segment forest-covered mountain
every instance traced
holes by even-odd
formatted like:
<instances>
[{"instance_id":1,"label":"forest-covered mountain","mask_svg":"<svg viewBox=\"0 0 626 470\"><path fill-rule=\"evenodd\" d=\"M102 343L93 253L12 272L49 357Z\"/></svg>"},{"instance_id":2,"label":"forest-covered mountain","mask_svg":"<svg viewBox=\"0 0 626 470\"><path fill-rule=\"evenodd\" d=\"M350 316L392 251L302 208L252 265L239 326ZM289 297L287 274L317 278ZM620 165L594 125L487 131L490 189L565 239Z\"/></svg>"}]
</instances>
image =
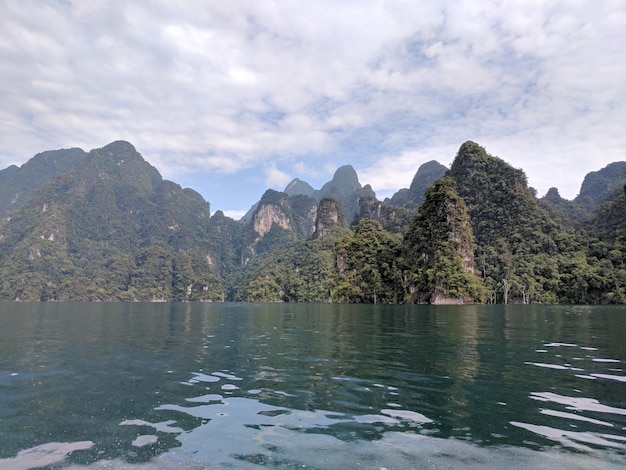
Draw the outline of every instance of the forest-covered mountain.
<instances>
[{"instance_id":1,"label":"forest-covered mountain","mask_svg":"<svg viewBox=\"0 0 626 470\"><path fill-rule=\"evenodd\" d=\"M77 148L48 151L37 154L21 167L13 165L0 171L0 217L5 216L8 212L18 209L32 198L41 187L57 175L68 170L78 161L86 155L84 151Z\"/></svg>"},{"instance_id":2,"label":"forest-covered mountain","mask_svg":"<svg viewBox=\"0 0 626 470\"><path fill-rule=\"evenodd\" d=\"M220 210L211 216L209 204L195 191L166 180L127 142L119 141L87 153L77 149L43 152L19 168L12 166L0 172L0 300L52 300L155 301L159 300L420 303L626 303L626 162L617 162L587 176L575 201L563 200L554 187L540 200L528 186L525 174L471 141L463 144L449 170L435 161L422 164L409 187L380 202L369 185L362 186L352 166L339 167L332 180L318 190L296 178L282 192L268 190L241 221L228 218Z\"/></svg>"}]
</instances>

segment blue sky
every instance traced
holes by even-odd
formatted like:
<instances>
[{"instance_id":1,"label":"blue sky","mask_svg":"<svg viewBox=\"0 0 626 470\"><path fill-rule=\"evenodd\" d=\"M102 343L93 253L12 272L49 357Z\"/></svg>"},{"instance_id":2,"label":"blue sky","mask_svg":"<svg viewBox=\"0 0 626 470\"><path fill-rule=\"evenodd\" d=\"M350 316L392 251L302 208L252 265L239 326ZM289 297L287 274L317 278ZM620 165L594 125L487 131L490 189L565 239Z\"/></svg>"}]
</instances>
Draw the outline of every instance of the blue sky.
<instances>
[{"instance_id":1,"label":"blue sky","mask_svg":"<svg viewBox=\"0 0 626 470\"><path fill-rule=\"evenodd\" d=\"M98 148L118 139L128 140L164 177L199 191L216 209L238 218L269 188L281 190L296 176L319 188L340 165L353 164L362 184L370 184L380 200L409 185L420 164L433 159L449 166L462 142L472 140L524 172L541 197L553 185L569 200L576 196L585 174L626 158L626 4L622 0L400 1L316 1L100 0L80 1L0 0L0 168L23 163L40 151L67 147Z\"/></svg>"}]
</instances>

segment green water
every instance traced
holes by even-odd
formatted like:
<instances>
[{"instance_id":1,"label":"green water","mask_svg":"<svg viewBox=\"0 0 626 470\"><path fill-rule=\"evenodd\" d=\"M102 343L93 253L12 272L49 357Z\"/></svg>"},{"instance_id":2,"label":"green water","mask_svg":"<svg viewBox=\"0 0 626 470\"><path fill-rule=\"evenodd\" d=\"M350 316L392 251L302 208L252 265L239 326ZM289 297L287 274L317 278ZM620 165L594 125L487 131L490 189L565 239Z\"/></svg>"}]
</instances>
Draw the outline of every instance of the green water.
<instances>
[{"instance_id":1,"label":"green water","mask_svg":"<svg viewBox=\"0 0 626 470\"><path fill-rule=\"evenodd\" d=\"M182 304L0 303L0 469L39 468L315 468L319 469L508 468L620 468L626 464L626 308L531 306L408 306L261 304Z\"/></svg>"}]
</instances>

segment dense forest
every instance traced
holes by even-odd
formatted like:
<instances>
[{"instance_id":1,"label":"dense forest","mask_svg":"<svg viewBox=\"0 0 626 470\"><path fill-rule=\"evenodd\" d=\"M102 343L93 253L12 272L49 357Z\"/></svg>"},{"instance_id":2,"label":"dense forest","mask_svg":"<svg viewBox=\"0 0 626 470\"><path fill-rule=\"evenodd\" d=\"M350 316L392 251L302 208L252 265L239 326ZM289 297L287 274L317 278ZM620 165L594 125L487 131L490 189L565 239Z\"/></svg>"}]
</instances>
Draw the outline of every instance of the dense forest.
<instances>
[{"instance_id":1,"label":"dense forest","mask_svg":"<svg viewBox=\"0 0 626 470\"><path fill-rule=\"evenodd\" d=\"M119 141L87 153L79 149L48 151L37 155L21 167L11 166L0 173L0 300L65 301L219 301L385 303L539 303L626 304L626 162L617 162L586 176L578 196L572 201L562 199L555 187L540 199L528 184L524 173L472 142L463 143L449 169L432 160L419 167L411 186L380 202L369 185L362 186L352 166L340 167L331 180L318 190L297 178L282 191L268 190L241 221L228 218L220 210L211 215L209 203L196 192L166 180L127 142Z\"/></svg>"}]
</instances>

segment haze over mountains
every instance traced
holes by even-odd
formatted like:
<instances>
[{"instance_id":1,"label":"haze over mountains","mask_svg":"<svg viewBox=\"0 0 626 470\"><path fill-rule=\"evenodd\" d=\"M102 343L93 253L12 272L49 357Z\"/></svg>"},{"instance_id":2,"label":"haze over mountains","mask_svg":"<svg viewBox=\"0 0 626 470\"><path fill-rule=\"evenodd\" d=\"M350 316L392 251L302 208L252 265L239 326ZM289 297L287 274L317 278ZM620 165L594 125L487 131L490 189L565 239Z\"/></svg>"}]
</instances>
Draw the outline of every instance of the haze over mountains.
<instances>
[{"instance_id":1,"label":"haze over mountains","mask_svg":"<svg viewBox=\"0 0 626 470\"><path fill-rule=\"evenodd\" d=\"M13 166L0 171L0 298L7 300L221 300L375 302L525 302L622 303L626 300L625 203L626 162L617 162L587 175L574 201L563 200L554 187L540 200L527 184L526 175L471 141L462 145L450 169L433 160L419 166L409 188L400 189L391 197L379 202L372 187L361 184L353 166L340 166L331 180L318 189L296 178L282 192L267 190L241 221L232 220L219 211L211 215L210 204L195 191L164 179L128 142L118 141L87 153L79 149L47 151L35 156L20 168Z\"/></svg>"}]
</instances>

